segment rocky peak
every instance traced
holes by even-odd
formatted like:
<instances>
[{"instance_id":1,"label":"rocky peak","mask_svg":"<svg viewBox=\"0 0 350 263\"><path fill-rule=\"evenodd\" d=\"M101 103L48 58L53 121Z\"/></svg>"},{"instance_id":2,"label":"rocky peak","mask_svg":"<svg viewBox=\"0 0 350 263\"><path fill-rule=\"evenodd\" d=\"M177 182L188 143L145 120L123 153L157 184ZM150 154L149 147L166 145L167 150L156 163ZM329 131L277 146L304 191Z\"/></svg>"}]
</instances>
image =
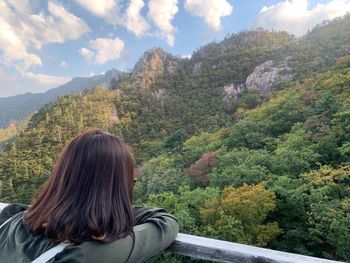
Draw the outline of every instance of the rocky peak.
<instances>
[{"instance_id":1,"label":"rocky peak","mask_svg":"<svg viewBox=\"0 0 350 263\"><path fill-rule=\"evenodd\" d=\"M166 52L160 48L155 48L148 51L146 51L139 61L136 64L133 71L133 74L146 73L156 73L172 75L176 66L181 59L175 57L171 54Z\"/></svg>"},{"instance_id":2,"label":"rocky peak","mask_svg":"<svg viewBox=\"0 0 350 263\"><path fill-rule=\"evenodd\" d=\"M155 48L148 51L146 51L136 64L132 72L132 78L134 83L138 84L143 88L148 88L155 81L157 77L164 75L171 75L173 74L178 63L181 59L175 57L169 53L165 52L162 48Z\"/></svg>"}]
</instances>

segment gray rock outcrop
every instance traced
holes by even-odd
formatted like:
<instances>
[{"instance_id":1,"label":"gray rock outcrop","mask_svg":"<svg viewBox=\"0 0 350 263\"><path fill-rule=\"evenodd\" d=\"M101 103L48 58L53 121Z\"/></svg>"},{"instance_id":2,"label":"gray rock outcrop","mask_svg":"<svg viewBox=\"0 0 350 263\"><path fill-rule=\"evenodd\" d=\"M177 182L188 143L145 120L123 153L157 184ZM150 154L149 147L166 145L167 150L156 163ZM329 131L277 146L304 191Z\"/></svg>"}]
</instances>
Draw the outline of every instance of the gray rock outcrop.
<instances>
[{"instance_id":1,"label":"gray rock outcrop","mask_svg":"<svg viewBox=\"0 0 350 263\"><path fill-rule=\"evenodd\" d=\"M232 97L236 97L241 93L247 90L245 84L231 84L229 85L224 86L224 100L226 100Z\"/></svg>"},{"instance_id":2,"label":"gray rock outcrop","mask_svg":"<svg viewBox=\"0 0 350 263\"><path fill-rule=\"evenodd\" d=\"M275 63L271 60L265 62L255 67L254 71L248 76L245 83L237 84L233 83L223 87L224 91L224 101L232 97L237 97L241 93L245 91L256 91L262 94L266 94L270 93L273 85L280 82L291 81L293 77L292 68L288 66L288 61L291 57L288 57L279 63Z\"/></svg>"},{"instance_id":3,"label":"gray rock outcrop","mask_svg":"<svg viewBox=\"0 0 350 263\"><path fill-rule=\"evenodd\" d=\"M273 84L280 82L288 81L292 80L293 75L292 74L292 69L288 65L288 58L281 63L276 64L271 60L265 62L255 68L253 72L247 77L245 85L247 90L254 90L264 94L271 92L271 88Z\"/></svg>"}]
</instances>

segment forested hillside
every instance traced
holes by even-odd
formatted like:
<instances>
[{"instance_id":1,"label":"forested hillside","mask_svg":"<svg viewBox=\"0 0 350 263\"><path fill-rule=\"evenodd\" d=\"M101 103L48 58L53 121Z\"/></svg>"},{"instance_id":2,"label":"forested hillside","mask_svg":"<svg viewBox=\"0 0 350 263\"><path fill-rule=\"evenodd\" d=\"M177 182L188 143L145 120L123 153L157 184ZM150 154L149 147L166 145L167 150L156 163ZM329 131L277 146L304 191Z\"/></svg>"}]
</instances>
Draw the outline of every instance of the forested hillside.
<instances>
[{"instance_id":1,"label":"forested hillside","mask_svg":"<svg viewBox=\"0 0 350 263\"><path fill-rule=\"evenodd\" d=\"M9 124L6 128L0 128L0 151L5 146L11 143L15 138L18 133L26 129L28 123L31 117L31 115L30 115L18 122L13 122Z\"/></svg>"},{"instance_id":2,"label":"forested hillside","mask_svg":"<svg viewBox=\"0 0 350 263\"><path fill-rule=\"evenodd\" d=\"M113 89L123 90L124 101L129 101L127 107L120 106L121 117L126 111L126 116L133 115L128 132L124 136L134 143L141 144L146 140L158 141L172 133L180 134L185 137L204 131L215 130L221 127L226 127L240 118L240 108L254 108L269 97L271 91L279 89L289 84L291 80L299 82L311 74L328 70L335 65L337 59L350 53L350 15L343 18L318 26L305 36L298 40L285 32L271 32L261 29L233 34L220 42L214 42L198 49L190 59L178 59L166 53L160 49L155 49L145 54L135 66L134 71L120 81L115 83ZM245 84L247 78L252 76L255 68L267 61L273 61L273 66L264 67L261 73L256 78L256 86ZM276 68L281 79L286 81L271 81L271 87L267 93L259 86L274 76ZM142 73L138 73L140 68L144 69Z\"/></svg>"},{"instance_id":3,"label":"forested hillside","mask_svg":"<svg viewBox=\"0 0 350 263\"><path fill-rule=\"evenodd\" d=\"M228 128L221 129L213 133L205 132L184 141L171 141L179 146L171 150L164 149L163 153L143 164L143 176L138 187L138 197L141 202L166 207L180 218L182 223L182 231L233 241L328 258L350 260L349 242L350 203L350 147L349 129L350 125L350 65L345 68L339 68L327 73L313 76L303 84L294 86L274 94L273 98L256 109L243 111L241 120Z\"/></svg>"},{"instance_id":4,"label":"forested hillside","mask_svg":"<svg viewBox=\"0 0 350 263\"><path fill-rule=\"evenodd\" d=\"M81 92L85 90L90 90L97 85L101 85L109 88L112 80L117 80L125 74L115 69L111 69L104 74L90 77L77 77L66 83L58 87L42 93L27 93L10 97L0 98L0 128L4 128L14 122L20 122L39 109L44 105L55 101L59 96L63 96L75 92Z\"/></svg>"},{"instance_id":5,"label":"forested hillside","mask_svg":"<svg viewBox=\"0 0 350 263\"><path fill-rule=\"evenodd\" d=\"M177 58L157 48L147 53L137 64L133 72L114 82L111 90L98 87L89 92L65 96L42 108L31 117L27 128L0 152L1 198L2 202L16 202L29 203L33 194L48 177L59 152L70 138L89 127L97 127L119 135L132 146L137 160L139 181L136 185L135 203L165 207L180 219L182 232L338 260L350 260L350 15L317 27L299 40L286 33L260 30L235 34L218 43L212 43L197 50L190 59ZM264 63L262 72L256 69ZM269 78L272 74L281 78ZM172 258L173 263L180 259Z\"/></svg>"}]
</instances>

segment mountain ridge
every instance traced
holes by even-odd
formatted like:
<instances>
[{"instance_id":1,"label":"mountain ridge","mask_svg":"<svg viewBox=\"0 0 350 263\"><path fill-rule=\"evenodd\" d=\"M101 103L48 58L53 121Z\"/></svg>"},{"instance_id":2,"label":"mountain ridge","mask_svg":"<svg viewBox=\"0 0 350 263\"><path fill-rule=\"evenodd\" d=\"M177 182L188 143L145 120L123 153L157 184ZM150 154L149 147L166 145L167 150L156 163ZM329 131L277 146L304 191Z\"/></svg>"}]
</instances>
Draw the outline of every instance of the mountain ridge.
<instances>
[{"instance_id":1,"label":"mountain ridge","mask_svg":"<svg viewBox=\"0 0 350 263\"><path fill-rule=\"evenodd\" d=\"M88 77L74 77L71 81L42 93L28 93L2 98L0 98L0 128L5 126L11 122L20 120L39 109L42 106L48 103L55 101L59 96L63 96L73 92L81 92L92 88L97 85L101 85L110 88L112 79L119 80L125 73L115 69L111 69L104 74Z\"/></svg>"},{"instance_id":2,"label":"mountain ridge","mask_svg":"<svg viewBox=\"0 0 350 263\"><path fill-rule=\"evenodd\" d=\"M150 91L157 97L165 97L174 92L187 92L186 87L196 88L213 86L217 88L217 93L222 93L222 97L225 97L225 85L239 85L246 82L248 76L253 73L256 67L268 61L273 61L274 64L280 64L289 56L288 66L294 79L300 81L315 72L327 71L336 63L336 59L350 53L350 41L350 14L343 17L317 26L304 36L298 39L286 32L269 31L261 28L255 30L236 33L230 35L220 42L212 42L201 47L193 53L190 59L182 59L167 52L160 48L154 48L145 52L135 65L131 73L123 73L117 77L110 87L117 90L118 85L132 87L133 91L146 93ZM81 91L92 87L104 81L92 76L92 85L86 84L84 78L73 78L70 83L77 89L63 85L57 88L47 91L48 99L44 99L38 95L28 93L14 97L0 98L0 127L4 127L9 122L18 120L33 112L46 103L53 101L57 97L76 91ZM342 28L339 34L338 28ZM62 93L57 91L62 89ZM14 103L18 99L18 104Z\"/></svg>"}]
</instances>

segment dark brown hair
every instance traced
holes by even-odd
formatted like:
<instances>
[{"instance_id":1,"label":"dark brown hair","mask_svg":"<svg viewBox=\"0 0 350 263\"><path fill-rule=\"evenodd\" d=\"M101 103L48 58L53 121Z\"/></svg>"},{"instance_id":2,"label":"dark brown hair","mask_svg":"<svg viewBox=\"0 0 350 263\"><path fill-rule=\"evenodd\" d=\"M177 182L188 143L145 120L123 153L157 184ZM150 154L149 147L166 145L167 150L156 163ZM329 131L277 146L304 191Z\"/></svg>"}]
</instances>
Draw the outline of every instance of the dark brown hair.
<instances>
[{"instance_id":1,"label":"dark brown hair","mask_svg":"<svg viewBox=\"0 0 350 263\"><path fill-rule=\"evenodd\" d=\"M50 239L61 241L80 242L95 239L105 242L109 242L124 237L130 233L134 224L134 214L131 206L134 174L134 160L126 144L117 137L102 131L95 129L86 131L74 138L63 150L47 182L24 216L23 222L27 224L32 234L41 234Z\"/></svg>"}]
</instances>

